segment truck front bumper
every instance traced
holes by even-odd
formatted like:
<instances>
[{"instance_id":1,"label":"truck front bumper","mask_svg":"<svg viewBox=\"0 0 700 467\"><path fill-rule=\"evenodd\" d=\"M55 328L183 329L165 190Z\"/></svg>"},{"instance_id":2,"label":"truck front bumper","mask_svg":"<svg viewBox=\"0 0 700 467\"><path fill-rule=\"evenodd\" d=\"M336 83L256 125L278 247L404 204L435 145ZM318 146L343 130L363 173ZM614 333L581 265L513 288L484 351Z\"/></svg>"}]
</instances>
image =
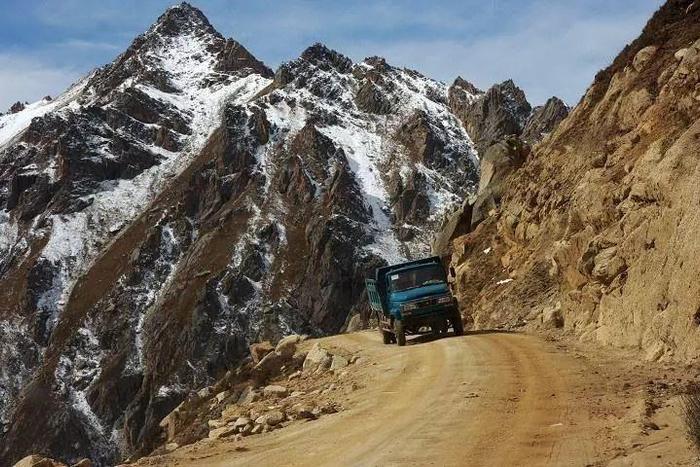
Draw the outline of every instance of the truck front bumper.
<instances>
[{"instance_id":1,"label":"truck front bumper","mask_svg":"<svg viewBox=\"0 0 700 467\"><path fill-rule=\"evenodd\" d=\"M426 307L403 311L401 313L404 325L412 327L431 326L437 322L453 317L456 312L456 310L453 305L436 305L434 306Z\"/></svg>"}]
</instances>

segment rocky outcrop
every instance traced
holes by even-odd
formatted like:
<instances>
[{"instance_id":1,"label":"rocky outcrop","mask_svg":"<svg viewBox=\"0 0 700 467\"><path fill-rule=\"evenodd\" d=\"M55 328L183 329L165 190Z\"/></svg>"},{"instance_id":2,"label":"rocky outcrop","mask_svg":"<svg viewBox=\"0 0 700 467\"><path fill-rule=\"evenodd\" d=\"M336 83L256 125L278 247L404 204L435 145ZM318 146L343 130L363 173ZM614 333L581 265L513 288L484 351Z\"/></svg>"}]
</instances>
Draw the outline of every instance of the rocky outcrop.
<instances>
[{"instance_id":1,"label":"rocky outcrop","mask_svg":"<svg viewBox=\"0 0 700 467\"><path fill-rule=\"evenodd\" d=\"M16 113L20 112L25 109L25 104L19 101L16 101L9 109L9 113L13 114Z\"/></svg>"},{"instance_id":2,"label":"rocky outcrop","mask_svg":"<svg viewBox=\"0 0 700 467\"><path fill-rule=\"evenodd\" d=\"M460 76L458 76L453 83L449 90L449 99L456 106L465 101L465 100L469 100L470 96L478 96L485 93L472 83L464 79ZM459 94L463 94L465 93L468 95L460 97Z\"/></svg>"},{"instance_id":3,"label":"rocky outcrop","mask_svg":"<svg viewBox=\"0 0 700 467\"><path fill-rule=\"evenodd\" d=\"M561 329L584 340L635 349L648 359L694 360L700 355L697 337L700 288L689 272L700 270L696 254L698 223L697 159L699 122L698 85L700 78L700 12L687 1L669 1L652 17L640 37L622 51L609 68L601 71L579 105L532 153L521 167L507 178L500 206L472 232L453 241L453 266L456 272L455 291L477 327L532 328Z\"/></svg>"},{"instance_id":4,"label":"rocky outcrop","mask_svg":"<svg viewBox=\"0 0 700 467\"><path fill-rule=\"evenodd\" d=\"M534 108L522 131L521 138L526 142L530 144L536 143L542 140L544 136L552 132L569 113L569 109L563 101L556 97L551 97L544 105Z\"/></svg>"},{"instance_id":5,"label":"rocky outcrop","mask_svg":"<svg viewBox=\"0 0 700 467\"><path fill-rule=\"evenodd\" d=\"M467 198L459 208L446 218L434 237L431 247L433 254L443 256L451 253L451 241L461 235L467 234L472 231L489 216L496 213L501 203L501 199L508 190L508 177L524 164L531 150L530 146L524 143L517 137L512 136L489 147L482 158L480 166L481 174L479 188L474 198Z\"/></svg>"},{"instance_id":6,"label":"rocky outcrop","mask_svg":"<svg viewBox=\"0 0 700 467\"><path fill-rule=\"evenodd\" d=\"M523 92L511 79L494 86L484 93L472 84L458 77L449 89L448 100L452 111L460 118L480 153L484 154L490 146L512 136L518 136L527 144L534 144L542 140L544 136L552 132L568 114L569 108L557 97L552 97L543 105L532 109Z\"/></svg>"},{"instance_id":7,"label":"rocky outcrop","mask_svg":"<svg viewBox=\"0 0 700 467\"><path fill-rule=\"evenodd\" d=\"M338 347L331 352L317 343L310 347L301 347L304 337L296 335L291 335L284 338L273 352L254 365L247 361L213 384L193 393L159 422L160 432L154 454L167 452L202 439L243 438L283 428L296 420L315 420L324 415L334 413L344 409L333 393L338 389L354 390L355 386L348 374L359 358ZM265 361L276 361L274 367Z\"/></svg>"},{"instance_id":8,"label":"rocky outcrop","mask_svg":"<svg viewBox=\"0 0 700 467\"><path fill-rule=\"evenodd\" d=\"M532 109L523 92L511 79L492 87L484 93L474 95L475 90L474 86L459 79L452 86L450 93L450 104L453 111L461 120L480 153L484 151L493 144L510 135L521 135Z\"/></svg>"},{"instance_id":9,"label":"rocky outcrop","mask_svg":"<svg viewBox=\"0 0 700 467\"><path fill-rule=\"evenodd\" d=\"M472 229L486 218L492 210L496 209L500 206L501 200L508 188L507 181L509 176L524 164L531 148L516 137L510 137L489 147L481 161L481 174L477 196L472 206L470 216Z\"/></svg>"},{"instance_id":10,"label":"rocky outcrop","mask_svg":"<svg viewBox=\"0 0 700 467\"><path fill-rule=\"evenodd\" d=\"M474 199L465 199L462 205L455 211L445 218L444 222L437 231L431 243L431 254L441 256L448 256L451 252L451 248L452 240L457 237L468 233L472 230L471 223Z\"/></svg>"},{"instance_id":11,"label":"rocky outcrop","mask_svg":"<svg viewBox=\"0 0 700 467\"><path fill-rule=\"evenodd\" d=\"M448 104L453 113L459 117L463 122L463 118L470 113L472 104L485 93L471 83L465 80L461 77L457 77L448 90Z\"/></svg>"}]
</instances>

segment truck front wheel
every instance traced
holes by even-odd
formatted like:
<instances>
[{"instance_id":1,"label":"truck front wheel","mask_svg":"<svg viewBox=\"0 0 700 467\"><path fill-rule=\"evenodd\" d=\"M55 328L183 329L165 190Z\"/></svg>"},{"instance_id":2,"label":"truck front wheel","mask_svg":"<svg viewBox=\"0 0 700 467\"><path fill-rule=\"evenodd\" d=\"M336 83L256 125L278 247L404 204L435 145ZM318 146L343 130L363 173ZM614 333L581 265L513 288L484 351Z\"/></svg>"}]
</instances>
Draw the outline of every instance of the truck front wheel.
<instances>
[{"instance_id":1,"label":"truck front wheel","mask_svg":"<svg viewBox=\"0 0 700 467\"><path fill-rule=\"evenodd\" d=\"M403 322L400 320L396 320L394 324L394 328L396 340L398 346L404 346L406 343L406 334Z\"/></svg>"},{"instance_id":2,"label":"truck front wheel","mask_svg":"<svg viewBox=\"0 0 700 467\"><path fill-rule=\"evenodd\" d=\"M446 335L448 328L448 320L446 319L441 320L441 321L433 323L431 328L432 334L434 338L438 338L442 335Z\"/></svg>"}]
</instances>

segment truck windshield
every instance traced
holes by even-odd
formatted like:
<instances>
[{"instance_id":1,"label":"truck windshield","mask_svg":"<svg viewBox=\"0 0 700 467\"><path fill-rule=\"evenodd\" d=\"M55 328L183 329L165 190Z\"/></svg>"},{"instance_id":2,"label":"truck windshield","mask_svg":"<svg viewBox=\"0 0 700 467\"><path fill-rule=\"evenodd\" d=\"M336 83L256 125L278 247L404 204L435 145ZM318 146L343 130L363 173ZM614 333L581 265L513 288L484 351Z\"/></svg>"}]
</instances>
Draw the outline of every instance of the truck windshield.
<instances>
[{"instance_id":1,"label":"truck windshield","mask_svg":"<svg viewBox=\"0 0 700 467\"><path fill-rule=\"evenodd\" d=\"M444 283L444 272L439 265L432 265L419 268L393 273L389 272L389 288L391 292L396 292L433 284Z\"/></svg>"}]
</instances>

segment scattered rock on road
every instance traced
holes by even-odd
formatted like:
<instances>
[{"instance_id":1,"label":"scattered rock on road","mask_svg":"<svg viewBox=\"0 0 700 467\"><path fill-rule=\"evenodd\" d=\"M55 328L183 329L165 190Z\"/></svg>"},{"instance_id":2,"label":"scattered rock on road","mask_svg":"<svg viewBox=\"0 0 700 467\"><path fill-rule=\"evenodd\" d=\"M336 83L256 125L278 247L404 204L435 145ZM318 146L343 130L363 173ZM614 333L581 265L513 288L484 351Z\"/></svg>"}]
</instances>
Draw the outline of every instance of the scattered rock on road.
<instances>
[{"instance_id":1,"label":"scattered rock on road","mask_svg":"<svg viewBox=\"0 0 700 467\"><path fill-rule=\"evenodd\" d=\"M272 396L279 397L284 397L289 393L286 387L278 385L267 385L263 390L264 396L268 397Z\"/></svg>"},{"instance_id":2,"label":"scattered rock on road","mask_svg":"<svg viewBox=\"0 0 700 467\"><path fill-rule=\"evenodd\" d=\"M238 400L238 404L244 405L249 404L260 399L261 396L260 392L255 390L252 386L247 386L243 391L240 396Z\"/></svg>"},{"instance_id":3,"label":"scattered rock on road","mask_svg":"<svg viewBox=\"0 0 700 467\"><path fill-rule=\"evenodd\" d=\"M225 426L223 427L214 429L209 431L208 438L212 439L216 439L223 438L233 435L236 431L234 427Z\"/></svg>"},{"instance_id":4,"label":"scattered rock on road","mask_svg":"<svg viewBox=\"0 0 700 467\"><path fill-rule=\"evenodd\" d=\"M334 355L332 358L332 362L330 366L331 371L332 370L338 370L346 367L350 364L349 363L348 359L340 355Z\"/></svg>"},{"instance_id":5,"label":"scattered rock on road","mask_svg":"<svg viewBox=\"0 0 700 467\"><path fill-rule=\"evenodd\" d=\"M261 425L266 425L273 426L277 425L282 422L285 418L284 414L278 410L274 410L266 413L255 420L255 423Z\"/></svg>"},{"instance_id":6,"label":"scattered rock on road","mask_svg":"<svg viewBox=\"0 0 700 467\"><path fill-rule=\"evenodd\" d=\"M299 403L292 406L292 411L297 417L305 419L315 419L316 417L313 412L315 408L308 404Z\"/></svg>"},{"instance_id":7,"label":"scattered rock on road","mask_svg":"<svg viewBox=\"0 0 700 467\"><path fill-rule=\"evenodd\" d=\"M332 360L331 354L317 343L316 343L308 353L303 363L303 369L306 371L322 371L327 369L331 366Z\"/></svg>"},{"instance_id":8,"label":"scattered rock on road","mask_svg":"<svg viewBox=\"0 0 700 467\"><path fill-rule=\"evenodd\" d=\"M274 346L268 343L250 345L251 351L258 355L236 369L229 370L222 379L195 393L164 418L160 425L163 429L162 444L153 454L164 454L183 446L205 439L209 442L219 439L237 439L278 429L293 421L311 421L323 415L334 413L343 408L337 399L347 392L335 390L354 386L349 366L359 358L342 348L325 348L318 342L299 348L306 336L291 335L284 338Z\"/></svg>"},{"instance_id":9,"label":"scattered rock on road","mask_svg":"<svg viewBox=\"0 0 700 467\"><path fill-rule=\"evenodd\" d=\"M251 420L247 417L240 417L233 423L233 428L240 430L241 429L247 425L251 424Z\"/></svg>"}]
</instances>

